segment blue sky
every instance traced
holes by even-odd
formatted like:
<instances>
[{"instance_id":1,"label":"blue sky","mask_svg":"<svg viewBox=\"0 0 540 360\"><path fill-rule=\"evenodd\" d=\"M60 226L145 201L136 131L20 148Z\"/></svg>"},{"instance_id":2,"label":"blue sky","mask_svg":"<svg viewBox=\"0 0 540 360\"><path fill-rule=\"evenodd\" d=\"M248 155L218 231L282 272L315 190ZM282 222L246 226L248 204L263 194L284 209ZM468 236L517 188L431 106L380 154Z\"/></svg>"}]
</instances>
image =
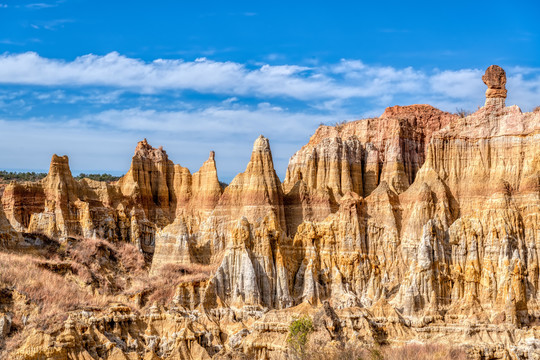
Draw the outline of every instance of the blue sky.
<instances>
[{"instance_id":1,"label":"blue sky","mask_svg":"<svg viewBox=\"0 0 540 360\"><path fill-rule=\"evenodd\" d=\"M278 175L283 178L289 157L305 143L318 125L380 115L386 106L428 103L450 112L460 108L474 110L483 104L485 87L480 78L487 65L498 64L507 70L509 95L507 102L528 111L540 104L540 7L538 1L461 1L443 2L275 1L262 3L250 1L96 1L74 0L33 2L0 0L0 161L0 169L46 170L52 153L68 154L73 172L105 171L119 174L127 171L136 141L146 137L153 146L163 145L173 161L196 171L211 151L215 149L219 176L227 182L246 167L253 141L261 133L270 139Z\"/></svg>"}]
</instances>

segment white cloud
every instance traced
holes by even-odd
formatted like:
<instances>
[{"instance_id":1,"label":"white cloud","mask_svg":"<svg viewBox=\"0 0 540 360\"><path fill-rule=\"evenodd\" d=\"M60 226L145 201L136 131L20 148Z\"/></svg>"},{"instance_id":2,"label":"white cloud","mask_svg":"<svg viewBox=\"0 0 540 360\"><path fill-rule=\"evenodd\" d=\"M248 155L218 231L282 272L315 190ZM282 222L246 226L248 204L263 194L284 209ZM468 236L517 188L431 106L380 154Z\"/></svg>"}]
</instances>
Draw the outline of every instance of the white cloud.
<instances>
[{"instance_id":1,"label":"white cloud","mask_svg":"<svg viewBox=\"0 0 540 360\"><path fill-rule=\"evenodd\" d=\"M232 97L228 98L222 101L222 104L227 105L227 104L231 104L238 101L239 99L236 97Z\"/></svg>"},{"instance_id":2,"label":"white cloud","mask_svg":"<svg viewBox=\"0 0 540 360\"><path fill-rule=\"evenodd\" d=\"M443 97L466 101L474 99L481 104L485 87L481 80L482 69L465 69L454 71L421 71L410 67L404 68L368 65L359 60L341 60L338 64L307 67L296 65L263 65L256 67L229 61L222 62L199 58L194 61L184 61L180 59L159 59L149 62L127 57L114 52L102 56L90 54L76 58L72 61L44 58L32 52L0 55L0 83L7 84L71 87L103 86L141 93L163 93L173 90L181 91L188 90L206 94L217 94L231 97L254 96L260 98L289 98L312 103L359 98L371 99L376 104L386 100L390 106L395 101ZM513 80L520 83L526 102L524 106L532 106L531 102L539 93L534 85L540 77L537 69L515 67L509 75L509 88Z\"/></svg>"},{"instance_id":3,"label":"white cloud","mask_svg":"<svg viewBox=\"0 0 540 360\"><path fill-rule=\"evenodd\" d=\"M508 95L507 104L517 104L524 107L524 111L530 111L535 107L540 105L540 69L520 68L509 69L509 72L515 74L508 78L507 83Z\"/></svg>"},{"instance_id":4,"label":"white cloud","mask_svg":"<svg viewBox=\"0 0 540 360\"><path fill-rule=\"evenodd\" d=\"M465 70L451 71L444 71L434 75L430 79L431 90L435 93L438 93L444 96L455 98L467 98L472 96L474 97L484 93L486 88L481 79L483 71L476 69L463 69Z\"/></svg>"},{"instance_id":5,"label":"white cloud","mask_svg":"<svg viewBox=\"0 0 540 360\"><path fill-rule=\"evenodd\" d=\"M55 7L59 6L59 2L55 2L57 3L33 3L25 5L26 8L33 9L42 9Z\"/></svg>"},{"instance_id":6,"label":"white cloud","mask_svg":"<svg viewBox=\"0 0 540 360\"><path fill-rule=\"evenodd\" d=\"M344 73L346 74L351 72L352 71L357 71L362 70L366 68L366 66L362 61L358 60L351 60L341 59L340 63L332 67L333 72L338 73Z\"/></svg>"},{"instance_id":7,"label":"white cloud","mask_svg":"<svg viewBox=\"0 0 540 360\"><path fill-rule=\"evenodd\" d=\"M2 39L1 41L0 39L0 44L13 45L21 46L25 44L24 43L11 40L7 39Z\"/></svg>"}]
</instances>

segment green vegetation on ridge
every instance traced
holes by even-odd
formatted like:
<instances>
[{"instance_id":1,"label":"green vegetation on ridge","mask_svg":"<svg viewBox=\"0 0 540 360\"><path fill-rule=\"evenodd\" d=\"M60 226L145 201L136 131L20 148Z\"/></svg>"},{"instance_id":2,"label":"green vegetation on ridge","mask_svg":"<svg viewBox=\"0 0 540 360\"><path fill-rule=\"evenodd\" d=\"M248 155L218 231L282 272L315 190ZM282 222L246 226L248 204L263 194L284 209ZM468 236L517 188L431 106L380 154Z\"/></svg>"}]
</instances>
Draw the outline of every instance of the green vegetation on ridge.
<instances>
[{"instance_id":1,"label":"green vegetation on ridge","mask_svg":"<svg viewBox=\"0 0 540 360\"><path fill-rule=\"evenodd\" d=\"M15 181L19 182L30 181L37 181L42 179L47 176L47 173L25 172L10 172L2 170L0 172L0 183L3 182ZM81 173L74 178L80 181L80 179L87 178L98 181L103 181L108 182L117 181L122 176L115 176L107 173L101 174L89 174Z\"/></svg>"}]
</instances>

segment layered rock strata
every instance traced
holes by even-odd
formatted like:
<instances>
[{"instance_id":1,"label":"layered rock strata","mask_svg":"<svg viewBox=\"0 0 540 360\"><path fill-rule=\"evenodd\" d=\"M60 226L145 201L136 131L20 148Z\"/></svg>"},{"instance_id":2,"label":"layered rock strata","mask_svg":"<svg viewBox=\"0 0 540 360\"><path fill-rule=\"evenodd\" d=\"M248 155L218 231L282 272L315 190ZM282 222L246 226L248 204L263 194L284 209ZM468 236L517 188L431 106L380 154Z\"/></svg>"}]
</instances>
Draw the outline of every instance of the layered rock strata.
<instances>
[{"instance_id":1,"label":"layered rock strata","mask_svg":"<svg viewBox=\"0 0 540 360\"><path fill-rule=\"evenodd\" d=\"M456 115L449 114L427 105L413 105L409 106L395 106L387 109L379 118L367 119L331 126L320 126L308 143L291 158L284 183L288 213L288 233L293 236L298 225L305 220L319 221L337 210L339 200L346 192L351 191L365 198L374 191L381 182L386 182L395 193L400 194L414 182L416 174L424 162L432 134L456 119Z\"/></svg>"},{"instance_id":2,"label":"layered rock strata","mask_svg":"<svg viewBox=\"0 0 540 360\"><path fill-rule=\"evenodd\" d=\"M506 74L504 70L500 67L496 65L491 65L486 71L482 78L483 82L489 87L486 91L486 99L485 106L493 106L504 107L507 95L507 91L505 87L506 81Z\"/></svg>"}]
</instances>

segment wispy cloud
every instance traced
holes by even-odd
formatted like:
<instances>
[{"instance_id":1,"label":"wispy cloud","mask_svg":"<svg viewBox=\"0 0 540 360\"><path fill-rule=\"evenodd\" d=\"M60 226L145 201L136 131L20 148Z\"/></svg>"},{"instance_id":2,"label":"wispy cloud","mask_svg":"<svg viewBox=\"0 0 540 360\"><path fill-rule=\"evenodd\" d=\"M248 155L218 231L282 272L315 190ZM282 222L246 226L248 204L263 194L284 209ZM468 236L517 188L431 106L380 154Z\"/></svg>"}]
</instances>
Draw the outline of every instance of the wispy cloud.
<instances>
[{"instance_id":1,"label":"wispy cloud","mask_svg":"<svg viewBox=\"0 0 540 360\"><path fill-rule=\"evenodd\" d=\"M50 2L44 2L32 3L25 5L26 8L36 10L50 8L57 7L64 2L66 2L63 0L56 0L58 1Z\"/></svg>"},{"instance_id":2,"label":"wispy cloud","mask_svg":"<svg viewBox=\"0 0 540 360\"><path fill-rule=\"evenodd\" d=\"M25 44L22 42L14 41L7 39L1 39L0 42L0 44L10 45L14 45L21 46Z\"/></svg>"},{"instance_id":3,"label":"wispy cloud","mask_svg":"<svg viewBox=\"0 0 540 360\"><path fill-rule=\"evenodd\" d=\"M108 91L88 90L77 94L63 90L52 90L50 91L41 91L43 92L34 91L30 94L25 94L24 97L30 97L34 99L46 102L50 104L74 104L78 103L93 104L111 104L118 103L120 98L124 91L120 90Z\"/></svg>"},{"instance_id":4,"label":"wispy cloud","mask_svg":"<svg viewBox=\"0 0 540 360\"><path fill-rule=\"evenodd\" d=\"M33 3L31 4L26 5L27 8L32 9L42 9L47 8L59 6L57 4L45 3Z\"/></svg>"},{"instance_id":5,"label":"wispy cloud","mask_svg":"<svg viewBox=\"0 0 540 360\"><path fill-rule=\"evenodd\" d=\"M59 29L64 28L65 24L76 22L72 19L54 19L56 20L52 20L35 23L30 24L30 27L37 30L42 29L53 31L55 31Z\"/></svg>"},{"instance_id":6,"label":"wispy cloud","mask_svg":"<svg viewBox=\"0 0 540 360\"><path fill-rule=\"evenodd\" d=\"M28 43L37 43L41 42L41 40L37 38L32 38L28 39L23 39L19 41L15 41L8 39L0 39L0 44L10 45L19 46L23 46L27 44Z\"/></svg>"},{"instance_id":7,"label":"wispy cloud","mask_svg":"<svg viewBox=\"0 0 540 360\"><path fill-rule=\"evenodd\" d=\"M438 93L446 97L455 98L464 98L481 95L485 90L485 86L481 80L483 73L483 71L476 69L463 69L465 70L449 71L443 71L432 76L429 80L431 91Z\"/></svg>"},{"instance_id":8,"label":"wispy cloud","mask_svg":"<svg viewBox=\"0 0 540 360\"><path fill-rule=\"evenodd\" d=\"M380 31L378 32L385 33L408 33L411 31L407 29L391 28L383 28L378 30Z\"/></svg>"}]
</instances>

